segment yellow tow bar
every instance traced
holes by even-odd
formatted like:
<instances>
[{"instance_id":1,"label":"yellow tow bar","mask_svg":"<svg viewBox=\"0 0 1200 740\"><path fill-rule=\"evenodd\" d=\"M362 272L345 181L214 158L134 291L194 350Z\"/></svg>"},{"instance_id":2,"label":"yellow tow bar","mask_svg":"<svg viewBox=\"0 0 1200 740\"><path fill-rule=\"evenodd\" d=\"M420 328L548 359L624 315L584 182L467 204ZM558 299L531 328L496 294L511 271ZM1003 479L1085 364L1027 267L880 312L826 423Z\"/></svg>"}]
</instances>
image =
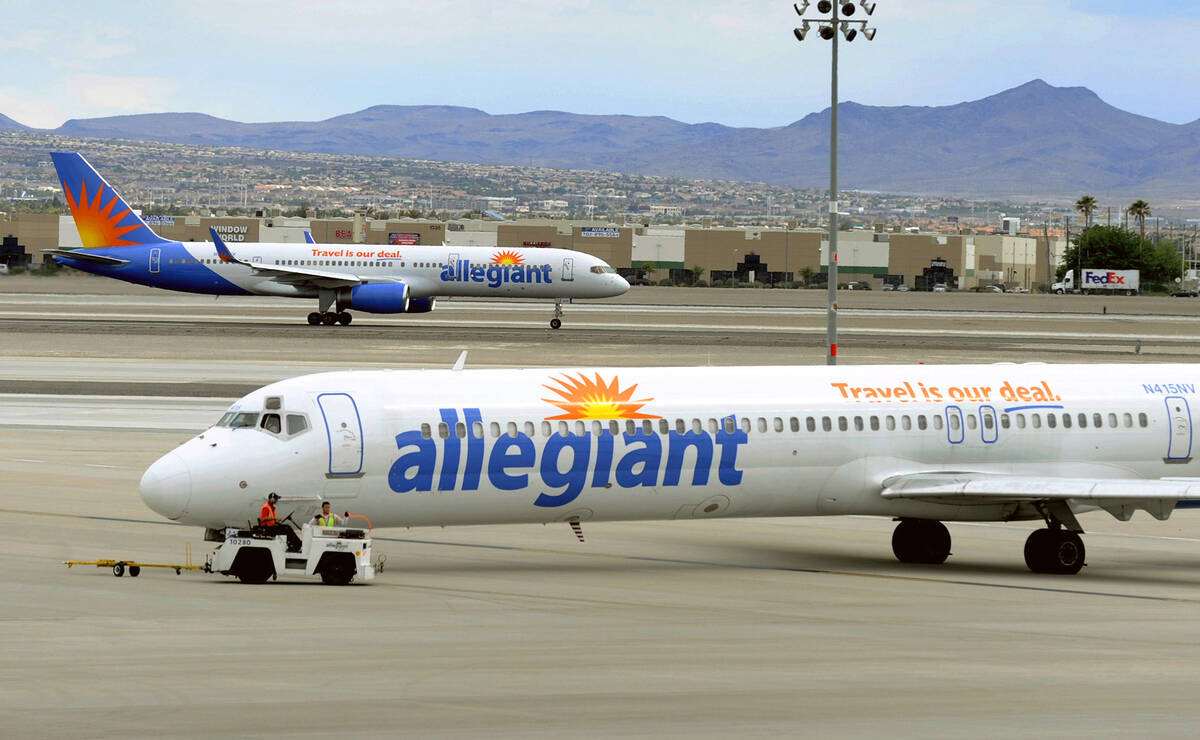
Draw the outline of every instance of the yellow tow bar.
<instances>
[{"instance_id":1,"label":"yellow tow bar","mask_svg":"<svg viewBox=\"0 0 1200 740\"><path fill-rule=\"evenodd\" d=\"M143 563L131 560L101 559L88 561L68 560L63 563L69 568L76 565L85 566L94 566L102 568L111 568L114 576L119 577L123 576L127 569L131 577L139 576L142 568L158 568L174 570L178 576L185 570L192 571L202 571L204 566L191 565L191 542L186 545L186 564Z\"/></svg>"}]
</instances>

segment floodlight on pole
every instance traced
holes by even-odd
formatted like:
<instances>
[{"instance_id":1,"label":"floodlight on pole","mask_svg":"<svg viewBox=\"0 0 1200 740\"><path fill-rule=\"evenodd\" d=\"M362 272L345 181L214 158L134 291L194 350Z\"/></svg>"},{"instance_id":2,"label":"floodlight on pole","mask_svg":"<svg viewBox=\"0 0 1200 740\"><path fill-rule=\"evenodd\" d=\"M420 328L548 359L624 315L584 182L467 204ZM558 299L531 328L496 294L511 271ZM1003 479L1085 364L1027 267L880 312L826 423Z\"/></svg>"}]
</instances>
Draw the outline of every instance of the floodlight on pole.
<instances>
[{"instance_id":1,"label":"floodlight on pole","mask_svg":"<svg viewBox=\"0 0 1200 740\"><path fill-rule=\"evenodd\" d=\"M818 0L817 11L826 17L815 19L820 37L832 41L830 133L829 244L827 257L828 283L827 340L828 346L827 365L837 365L837 294L838 272L837 231L839 217L837 179L837 149L838 77L837 73L838 51L838 28L848 43L861 34L867 41L874 40L875 28L867 28L867 20L842 20L839 15L847 17L855 14L856 6L853 0ZM794 28L794 34L798 41L804 41L810 26L810 20L804 20L800 28ZM875 3L862 0L857 5L869 16L874 13ZM793 4L798 15L803 16L810 3L806 0Z\"/></svg>"}]
</instances>

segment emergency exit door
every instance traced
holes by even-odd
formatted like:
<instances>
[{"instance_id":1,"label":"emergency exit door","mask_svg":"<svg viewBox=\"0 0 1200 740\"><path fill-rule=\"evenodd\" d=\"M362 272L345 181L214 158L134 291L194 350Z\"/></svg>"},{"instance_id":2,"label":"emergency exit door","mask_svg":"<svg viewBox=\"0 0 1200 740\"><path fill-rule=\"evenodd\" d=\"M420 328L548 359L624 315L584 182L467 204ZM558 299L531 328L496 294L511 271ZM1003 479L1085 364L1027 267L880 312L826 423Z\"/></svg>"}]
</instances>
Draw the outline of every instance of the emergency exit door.
<instances>
[{"instance_id":1,"label":"emergency exit door","mask_svg":"<svg viewBox=\"0 0 1200 740\"><path fill-rule=\"evenodd\" d=\"M150 274L159 274L161 265L161 248L150 248L149 257L149 266L148 270Z\"/></svg>"}]
</instances>

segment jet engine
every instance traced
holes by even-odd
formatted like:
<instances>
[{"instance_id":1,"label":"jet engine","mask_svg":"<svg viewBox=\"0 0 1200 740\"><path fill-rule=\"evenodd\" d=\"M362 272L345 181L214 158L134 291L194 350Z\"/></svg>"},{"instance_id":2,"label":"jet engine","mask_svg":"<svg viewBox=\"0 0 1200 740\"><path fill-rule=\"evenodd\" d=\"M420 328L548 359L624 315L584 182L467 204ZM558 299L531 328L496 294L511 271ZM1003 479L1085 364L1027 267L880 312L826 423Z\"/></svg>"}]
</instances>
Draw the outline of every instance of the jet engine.
<instances>
[{"instance_id":1,"label":"jet engine","mask_svg":"<svg viewBox=\"0 0 1200 740\"><path fill-rule=\"evenodd\" d=\"M355 309L371 313L403 313L411 310L407 284L400 282L394 283L369 283L356 286L350 289L349 308Z\"/></svg>"}]
</instances>

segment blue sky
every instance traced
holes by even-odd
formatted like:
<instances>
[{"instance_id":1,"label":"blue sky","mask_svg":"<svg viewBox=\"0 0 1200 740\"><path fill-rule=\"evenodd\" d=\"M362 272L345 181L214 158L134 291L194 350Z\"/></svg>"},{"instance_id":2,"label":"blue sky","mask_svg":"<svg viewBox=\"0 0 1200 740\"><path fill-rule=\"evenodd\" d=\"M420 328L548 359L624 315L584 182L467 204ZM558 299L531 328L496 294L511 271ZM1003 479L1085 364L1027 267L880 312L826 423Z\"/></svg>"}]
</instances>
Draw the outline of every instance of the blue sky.
<instances>
[{"instance_id":1,"label":"blue sky","mask_svg":"<svg viewBox=\"0 0 1200 740\"><path fill-rule=\"evenodd\" d=\"M784 125L829 106L829 44L814 36L799 44L790 33L798 21L790 3L773 0L679 1L458 0L454 2L269 0L59 2L0 0L5 32L0 40L0 112L28 125L53 128L70 118L153 112L201 112L240 121L319 120L379 104L446 104L479 108L493 114L548 109L600 114L662 115L683 121L759 127ZM980 98L1040 77L1055 86L1086 86L1120 109L1178 124L1200 119L1200 1L877 0L875 41L840 45L840 99L875 105L944 105Z\"/></svg>"}]
</instances>

